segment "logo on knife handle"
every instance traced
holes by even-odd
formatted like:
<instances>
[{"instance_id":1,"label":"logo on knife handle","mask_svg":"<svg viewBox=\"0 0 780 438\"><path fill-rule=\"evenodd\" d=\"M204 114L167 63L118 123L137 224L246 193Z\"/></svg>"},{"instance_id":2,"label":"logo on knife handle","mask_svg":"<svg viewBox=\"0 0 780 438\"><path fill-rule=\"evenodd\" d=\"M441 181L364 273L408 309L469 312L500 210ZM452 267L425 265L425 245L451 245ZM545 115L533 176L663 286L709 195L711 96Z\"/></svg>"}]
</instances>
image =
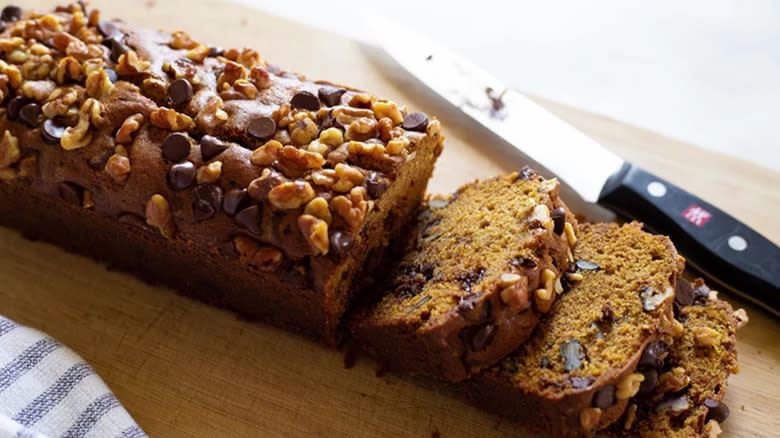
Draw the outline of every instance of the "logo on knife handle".
<instances>
[{"instance_id":1,"label":"logo on knife handle","mask_svg":"<svg viewBox=\"0 0 780 438\"><path fill-rule=\"evenodd\" d=\"M696 204L692 204L681 214L685 219L698 227L702 227L709 221L712 216L708 211L701 207Z\"/></svg>"}]
</instances>

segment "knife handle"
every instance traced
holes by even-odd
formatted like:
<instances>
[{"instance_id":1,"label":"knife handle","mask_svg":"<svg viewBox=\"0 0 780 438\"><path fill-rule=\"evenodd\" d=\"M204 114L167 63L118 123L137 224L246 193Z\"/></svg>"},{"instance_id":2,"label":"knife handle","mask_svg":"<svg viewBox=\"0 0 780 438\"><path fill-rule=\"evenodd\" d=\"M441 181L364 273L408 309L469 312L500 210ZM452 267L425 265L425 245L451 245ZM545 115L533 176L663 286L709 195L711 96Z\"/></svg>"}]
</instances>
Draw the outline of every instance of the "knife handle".
<instances>
[{"instance_id":1,"label":"knife handle","mask_svg":"<svg viewBox=\"0 0 780 438\"><path fill-rule=\"evenodd\" d=\"M622 214L642 221L655 231L669 235L676 245L694 267L743 296L765 307L776 315L780 315L780 248L751 228L705 201L666 181L630 163L625 163L621 169L608 180L601 192L599 202Z\"/></svg>"}]
</instances>

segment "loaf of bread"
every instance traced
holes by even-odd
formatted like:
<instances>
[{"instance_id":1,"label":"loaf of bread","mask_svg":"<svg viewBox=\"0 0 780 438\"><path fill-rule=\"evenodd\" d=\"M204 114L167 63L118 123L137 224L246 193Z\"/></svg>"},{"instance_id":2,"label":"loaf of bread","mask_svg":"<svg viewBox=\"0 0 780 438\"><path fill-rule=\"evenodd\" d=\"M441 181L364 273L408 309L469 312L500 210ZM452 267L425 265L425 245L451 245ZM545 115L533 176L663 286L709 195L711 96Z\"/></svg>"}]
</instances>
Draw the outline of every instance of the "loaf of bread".
<instances>
[{"instance_id":1,"label":"loaf of bread","mask_svg":"<svg viewBox=\"0 0 780 438\"><path fill-rule=\"evenodd\" d=\"M537 323L539 315L547 312L562 289L560 277L569 267L577 222L558 196L559 183L556 179L546 180L527 168L521 172L463 186L450 197L431 199L419 222L417 244L404 258L378 303L369 306L349 319L351 332L358 344L388 367L453 381L463 380L475 371L493 364L518 347L529 335Z\"/></svg>"},{"instance_id":2,"label":"loaf of bread","mask_svg":"<svg viewBox=\"0 0 780 438\"><path fill-rule=\"evenodd\" d=\"M670 347L668 355L651 377L655 384L651 390L643 394L638 394L631 402L622 419L599 434L599 438L716 438L721 432L720 424L729 416L729 408L721 401L726 392L728 375L738 371L735 331L747 322L747 315L744 310L734 311L728 303L718 298L716 292L710 290L700 278L692 284L680 278L677 288L675 317L683 324L684 331Z\"/></svg>"},{"instance_id":3,"label":"loaf of bread","mask_svg":"<svg viewBox=\"0 0 780 438\"><path fill-rule=\"evenodd\" d=\"M468 396L477 405L518 420L533 432L552 437L587 437L617 420L626 408L628 401L641 391L645 378L640 367L663 359L675 333L683 330L673 317L674 280L682 271L684 263L667 237L646 234L636 222L621 226L614 224L585 224L580 226L574 251L576 261L567 275L564 290L527 342L496 365L476 375L464 384Z\"/></svg>"},{"instance_id":4,"label":"loaf of bread","mask_svg":"<svg viewBox=\"0 0 780 438\"><path fill-rule=\"evenodd\" d=\"M42 14L12 6L4 9L0 41L0 223L61 246L248 315L333 343L339 321L354 293L371 280L393 246L404 246L443 141L439 122L392 102L352 88L307 79L268 63L254 49L223 49L196 41L183 31L167 34L106 20L79 2Z\"/></svg>"}]
</instances>

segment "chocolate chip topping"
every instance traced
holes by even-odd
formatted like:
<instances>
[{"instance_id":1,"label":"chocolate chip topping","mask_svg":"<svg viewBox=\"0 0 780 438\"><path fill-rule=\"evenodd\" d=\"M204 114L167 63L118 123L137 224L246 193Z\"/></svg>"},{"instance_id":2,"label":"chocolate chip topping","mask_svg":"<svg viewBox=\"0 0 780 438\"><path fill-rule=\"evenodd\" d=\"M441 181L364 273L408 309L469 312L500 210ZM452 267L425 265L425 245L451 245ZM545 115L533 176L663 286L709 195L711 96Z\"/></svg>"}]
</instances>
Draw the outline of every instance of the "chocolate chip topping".
<instances>
[{"instance_id":1,"label":"chocolate chip topping","mask_svg":"<svg viewBox=\"0 0 780 438\"><path fill-rule=\"evenodd\" d=\"M577 270L598 270L600 269L599 265L596 264L585 260L578 260L575 262L575 266Z\"/></svg>"},{"instance_id":2,"label":"chocolate chip topping","mask_svg":"<svg viewBox=\"0 0 780 438\"><path fill-rule=\"evenodd\" d=\"M52 119L48 119L44 121L42 130L41 131L41 136L47 143L52 144L58 144L65 131L67 127L58 123Z\"/></svg>"},{"instance_id":3,"label":"chocolate chip topping","mask_svg":"<svg viewBox=\"0 0 780 438\"><path fill-rule=\"evenodd\" d=\"M646 394L651 392L655 387L657 383L658 379L658 370L654 368L650 368L640 371L644 377L644 379L641 383L638 392L641 394Z\"/></svg>"},{"instance_id":4,"label":"chocolate chip topping","mask_svg":"<svg viewBox=\"0 0 780 438\"><path fill-rule=\"evenodd\" d=\"M81 206L83 201L83 188L74 183L68 182L61 182L58 186L58 192L60 197L67 202L77 206Z\"/></svg>"},{"instance_id":5,"label":"chocolate chip topping","mask_svg":"<svg viewBox=\"0 0 780 438\"><path fill-rule=\"evenodd\" d=\"M28 103L22 107L19 111L19 119L30 127L33 128L38 128L42 124L44 116L40 105L36 103Z\"/></svg>"},{"instance_id":6,"label":"chocolate chip topping","mask_svg":"<svg viewBox=\"0 0 780 438\"><path fill-rule=\"evenodd\" d=\"M209 135L205 135L201 138L200 145L201 155L204 161L208 161L219 154L224 151L228 148L227 144L221 140L215 137Z\"/></svg>"},{"instance_id":7,"label":"chocolate chip topping","mask_svg":"<svg viewBox=\"0 0 780 438\"><path fill-rule=\"evenodd\" d=\"M117 36L121 36L121 32L118 27L113 21L105 20L100 20L97 26L98 30L102 35L103 37L107 38L111 38Z\"/></svg>"},{"instance_id":8,"label":"chocolate chip topping","mask_svg":"<svg viewBox=\"0 0 780 438\"><path fill-rule=\"evenodd\" d=\"M384 178L379 176L378 172L370 172L365 182L367 190L370 196L374 199L378 199L387 189L389 185L388 181Z\"/></svg>"},{"instance_id":9,"label":"chocolate chip topping","mask_svg":"<svg viewBox=\"0 0 780 438\"><path fill-rule=\"evenodd\" d=\"M293 108L298 109L303 109L311 111L317 111L320 107L320 103L319 99L315 95L310 92L306 91L300 91L294 95L290 102Z\"/></svg>"},{"instance_id":10,"label":"chocolate chip topping","mask_svg":"<svg viewBox=\"0 0 780 438\"><path fill-rule=\"evenodd\" d=\"M209 49L207 56L210 57L216 57L224 55L225 51L226 50L222 47L218 46L210 46Z\"/></svg>"},{"instance_id":11,"label":"chocolate chip topping","mask_svg":"<svg viewBox=\"0 0 780 438\"><path fill-rule=\"evenodd\" d=\"M248 198L247 193L247 189L234 189L228 190L224 196L223 205L223 211L229 216L235 216L238 211L243 208Z\"/></svg>"},{"instance_id":12,"label":"chocolate chip topping","mask_svg":"<svg viewBox=\"0 0 780 438\"><path fill-rule=\"evenodd\" d=\"M703 404L708 408L708 410L705 421L715 420L720 423L724 422L728 417L730 412L727 406L721 402L710 398L705 399Z\"/></svg>"},{"instance_id":13,"label":"chocolate chip topping","mask_svg":"<svg viewBox=\"0 0 780 438\"><path fill-rule=\"evenodd\" d=\"M404 116L402 124L403 129L410 131L415 131L424 132L428 124L428 120L427 115L421 112L414 112Z\"/></svg>"},{"instance_id":14,"label":"chocolate chip topping","mask_svg":"<svg viewBox=\"0 0 780 438\"><path fill-rule=\"evenodd\" d=\"M554 224L554 233L560 235L564 232L564 230L566 219L565 209L563 207L559 207L552 211L550 214Z\"/></svg>"},{"instance_id":15,"label":"chocolate chip topping","mask_svg":"<svg viewBox=\"0 0 780 438\"><path fill-rule=\"evenodd\" d=\"M171 187L175 190L180 190L188 188L194 183L197 171L196 167L191 161L185 161L173 165L168 172L168 180Z\"/></svg>"},{"instance_id":16,"label":"chocolate chip topping","mask_svg":"<svg viewBox=\"0 0 780 438\"><path fill-rule=\"evenodd\" d=\"M131 49L124 42L125 35L123 35L116 37L119 39L107 38L110 43L110 57L113 62L118 62L120 57L129 51ZM107 42L104 40L104 44Z\"/></svg>"},{"instance_id":17,"label":"chocolate chip topping","mask_svg":"<svg viewBox=\"0 0 780 438\"><path fill-rule=\"evenodd\" d=\"M337 257L343 257L349 250L352 246L353 242L353 238L347 233L340 231L334 231L330 236L330 251L329 253L334 255Z\"/></svg>"},{"instance_id":18,"label":"chocolate chip topping","mask_svg":"<svg viewBox=\"0 0 780 438\"><path fill-rule=\"evenodd\" d=\"M94 170L103 170L108 159L113 155L113 151L107 150L102 153L91 157L87 160L87 164Z\"/></svg>"},{"instance_id":19,"label":"chocolate chip topping","mask_svg":"<svg viewBox=\"0 0 780 438\"><path fill-rule=\"evenodd\" d=\"M170 161L177 162L184 160L189 156L191 145L187 135L180 133L172 133L162 142L162 148L163 156Z\"/></svg>"},{"instance_id":20,"label":"chocolate chip topping","mask_svg":"<svg viewBox=\"0 0 780 438\"><path fill-rule=\"evenodd\" d=\"M692 285L687 281L679 277L676 282L675 291L675 303L681 306L688 306L693 304L694 300L694 293Z\"/></svg>"},{"instance_id":21,"label":"chocolate chip topping","mask_svg":"<svg viewBox=\"0 0 780 438\"><path fill-rule=\"evenodd\" d=\"M0 20L7 22L15 22L22 18L22 10L20 6L14 5L9 5L4 8L0 14Z\"/></svg>"},{"instance_id":22,"label":"chocolate chip topping","mask_svg":"<svg viewBox=\"0 0 780 438\"><path fill-rule=\"evenodd\" d=\"M605 386L601 388L594 394L592 402L593 406L601 409L605 409L610 407L614 404L615 400L615 386L610 384Z\"/></svg>"},{"instance_id":23,"label":"chocolate chip topping","mask_svg":"<svg viewBox=\"0 0 780 438\"><path fill-rule=\"evenodd\" d=\"M656 369L661 369L664 365L664 357L666 356L668 349L668 345L663 341L652 341L645 349L639 361L638 366L641 367L648 367Z\"/></svg>"},{"instance_id":24,"label":"chocolate chip topping","mask_svg":"<svg viewBox=\"0 0 780 438\"><path fill-rule=\"evenodd\" d=\"M189 81L183 77L173 82L168 89L167 95L170 102L173 106L179 106L190 102L193 96L193 88Z\"/></svg>"},{"instance_id":25,"label":"chocolate chip topping","mask_svg":"<svg viewBox=\"0 0 780 438\"><path fill-rule=\"evenodd\" d=\"M247 133L251 136L262 141L268 140L273 137L276 131L276 124L272 118L266 116L262 116L251 120L248 124Z\"/></svg>"},{"instance_id":26,"label":"chocolate chip topping","mask_svg":"<svg viewBox=\"0 0 780 438\"><path fill-rule=\"evenodd\" d=\"M260 207L257 205L253 205L240 211L236 214L234 219L237 224L242 227L255 234L260 234L261 230L259 225L260 211Z\"/></svg>"},{"instance_id":27,"label":"chocolate chip topping","mask_svg":"<svg viewBox=\"0 0 780 438\"><path fill-rule=\"evenodd\" d=\"M214 216L218 212L223 200L222 189L218 186L214 184L202 184L195 187L192 191L192 200L193 216L196 221L200 221L208 219Z\"/></svg>"},{"instance_id":28,"label":"chocolate chip topping","mask_svg":"<svg viewBox=\"0 0 780 438\"><path fill-rule=\"evenodd\" d=\"M7 115L9 120L15 120L19 117L19 113L22 107L31 102L31 100L27 98L20 96L16 96L10 100L8 106L7 111Z\"/></svg>"},{"instance_id":29,"label":"chocolate chip topping","mask_svg":"<svg viewBox=\"0 0 780 438\"><path fill-rule=\"evenodd\" d=\"M561 344L560 353L564 361L564 368L567 372L572 371L580 367L585 356L584 352L580 343L578 340L572 338Z\"/></svg>"},{"instance_id":30,"label":"chocolate chip topping","mask_svg":"<svg viewBox=\"0 0 780 438\"><path fill-rule=\"evenodd\" d=\"M318 90L318 94L319 98L325 105L330 107L335 106L340 104L342 95L347 91L343 88L332 86L323 86Z\"/></svg>"}]
</instances>

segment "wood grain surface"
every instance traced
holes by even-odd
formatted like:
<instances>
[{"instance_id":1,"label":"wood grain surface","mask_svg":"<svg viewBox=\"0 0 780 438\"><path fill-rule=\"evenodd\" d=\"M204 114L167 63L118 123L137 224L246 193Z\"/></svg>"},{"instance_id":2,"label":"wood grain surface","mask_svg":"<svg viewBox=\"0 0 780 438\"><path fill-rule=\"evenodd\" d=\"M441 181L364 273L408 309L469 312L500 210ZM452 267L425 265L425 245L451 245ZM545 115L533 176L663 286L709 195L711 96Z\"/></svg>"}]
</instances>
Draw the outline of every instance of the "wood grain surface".
<instances>
[{"instance_id":1,"label":"wood grain surface","mask_svg":"<svg viewBox=\"0 0 780 438\"><path fill-rule=\"evenodd\" d=\"M373 436L422 437L436 436L525 437L515 424L469 406L449 396L445 387L426 379L389 374L377 376L374 363L361 358L352 369L345 369L343 354L275 329L243 320L230 313L184 298L167 289L151 286L86 258L70 255L53 246L24 240L15 232L0 228L0 314L43 330L74 349L92 364L147 433L153 437L328 436L367 437ZM448 140L429 190L446 193L471 179L516 169L524 163L497 153L495 138L468 124L391 64L377 51L338 36L310 29L241 6L209 0L174 0L139 2L93 1L108 16L155 28L188 30L196 39L229 47L252 45L266 58L289 69L361 87L441 118ZM611 120L539 99L544 106L626 158L716 204L776 242L780 241L780 174ZM761 310L733 298L734 305L746 307L752 321L738 335L741 373L731 378L726 402L732 415L724 425L724 437L772 437L780 434L780 323ZM51 0L25 0L25 5L47 10L56 4Z\"/></svg>"}]
</instances>

